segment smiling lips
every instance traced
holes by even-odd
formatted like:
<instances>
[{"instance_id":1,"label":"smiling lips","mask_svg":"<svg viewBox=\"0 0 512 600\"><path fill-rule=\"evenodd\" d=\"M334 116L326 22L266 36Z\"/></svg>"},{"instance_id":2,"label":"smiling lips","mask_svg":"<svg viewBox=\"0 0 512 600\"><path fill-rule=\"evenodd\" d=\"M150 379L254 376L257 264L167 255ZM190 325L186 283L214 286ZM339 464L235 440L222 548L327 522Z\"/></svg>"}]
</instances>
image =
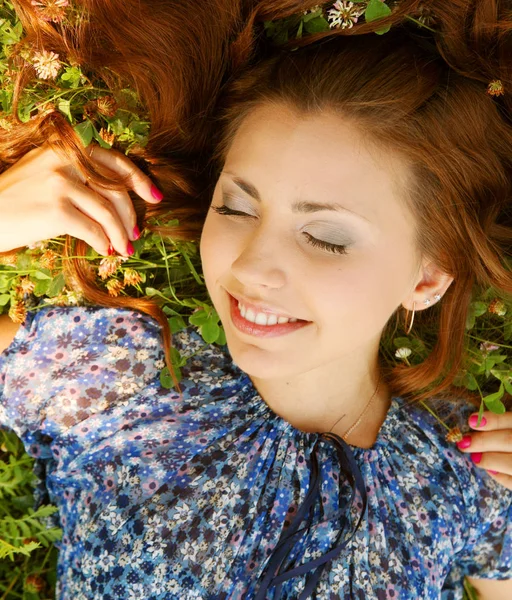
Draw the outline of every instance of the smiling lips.
<instances>
[{"instance_id":1,"label":"smiling lips","mask_svg":"<svg viewBox=\"0 0 512 600\"><path fill-rule=\"evenodd\" d=\"M277 321L274 325L271 320L269 324L261 324L248 320L239 309L239 301L228 293L230 299L231 317L235 327L244 333L261 337L273 337L292 332L309 324L308 321L294 319L279 323L279 317L274 313L269 316ZM261 316L268 319L264 312ZM287 317L282 318L287 319Z\"/></svg>"}]
</instances>

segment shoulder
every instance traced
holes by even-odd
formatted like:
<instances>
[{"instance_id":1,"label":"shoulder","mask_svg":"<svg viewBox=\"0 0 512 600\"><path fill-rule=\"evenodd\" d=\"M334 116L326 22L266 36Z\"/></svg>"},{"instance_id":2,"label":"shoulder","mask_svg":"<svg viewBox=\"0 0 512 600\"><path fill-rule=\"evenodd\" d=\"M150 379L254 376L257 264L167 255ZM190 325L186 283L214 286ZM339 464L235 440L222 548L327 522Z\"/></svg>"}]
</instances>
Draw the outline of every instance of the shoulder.
<instances>
[{"instance_id":1,"label":"shoulder","mask_svg":"<svg viewBox=\"0 0 512 600\"><path fill-rule=\"evenodd\" d=\"M450 429L458 427L463 434L469 431L468 418L475 411L475 407L462 400L445 401L432 399L425 403L432 413L424 405L407 403L402 399L397 399L392 422L386 437L401 455L400 461L404 467L413 468L418 482L428 485L431 491L436 490L440 497L449 498L462 510L466 517L475 527L479 525L478 520L483 519L490 523L500 515L505 514L512 504L512 492L506 489L497 482L485 471L472 462L470 454L461 452L447 434Z\"/></svg>"}]
</instances>

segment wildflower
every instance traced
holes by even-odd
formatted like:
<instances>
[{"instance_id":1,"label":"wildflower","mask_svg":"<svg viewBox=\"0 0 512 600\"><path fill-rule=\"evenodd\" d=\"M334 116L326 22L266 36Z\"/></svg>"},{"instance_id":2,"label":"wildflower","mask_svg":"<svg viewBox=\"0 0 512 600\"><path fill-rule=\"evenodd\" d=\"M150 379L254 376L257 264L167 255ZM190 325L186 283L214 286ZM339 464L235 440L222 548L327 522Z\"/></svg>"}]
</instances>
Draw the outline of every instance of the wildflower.
<instances>
[{"instance_id":1,"label":"wildflower","mask_svg":"<svg viewBox=\"0 0 512 600\"><path fill-rule=\"evenodd\" d=\"M499 96L504 94L504 88L503 84L501 80L493 80L488 84L487 91L488 94L494 96Z\"/></svg>"},{"instance_id":2,"label":"wildflower","mask_svg":"<svg viewBox=\"0 0 512 600\"><path fill-rule=\"evenodd\" d=\"M303 11L303 14L306 15L313 13L314 13L321 10L321 6L320 5L316 5L316 6L310 9Z\"/></svg>"},{"instance_id":3,"label":"wildflower","mask_svg":"<svg viewBox=\"0 0 512 600\"><path fill-rule=\"evenodd\" d=\"M82 303L84 299L84 297L82 294L77 292L73 290L66 290L65 294L66 300L68 305L77 305Z\"/></svg>"},{"instance_id":4,"label":"wildflower","mask_svg":"<svg viewBox=\"0 0 512 600\"><path fill-rule=\"evenodd\" d=\"M43 591L46 585L44 580L40 576L36 574L32 574L27 576L25 580L25 589L26 591L34 594L38 594ZM36 537L35 541L38 541Z\"/></svg>"},{"instance_id":5,"label":"wildflower","mask_svg":"<svg viewBox=\"0 0 512 600\"><path fill-rule=\"evenodd\" d=\"M102 139L107 143L112 146L114 143L115 139L115 135L114 133L110 133L102 127L100 130L99 134Z\"/></svg>"},{"instance_id":6,"label":"wildflower","mask_svg":"<svg viewBox=\"0 0 512 600\"><path fill-rule=\"evenodd\" d=\"M15 253L5 253L4 255L0 255L0 265L4 265L14 267L18 266L17 265L17 256L19 256Z\"/></svg>"},{"instance_id":7,"label":"wildflower","mask_svg":"<svg viewBox=\"0 0 512 600\"><path fill-rule=\"evenodd\" d=\"M45 249L39 260L40 265L44 268L51 270L55 269L55 263L58 257L58 256L54 251L50 249Z\"/></svg>"},{"instance_id":8,"label":"wildflower","mask_svg":"<svg viewBox=\"0 0 512 600\"><path fill-rule=\"evenodd\" d=\"M22 295L25 294L30 294L34 291L35 287L35 284L30 280L28 276L20 278L20 291Z\"/></svg>"},{"instance_id":9,"label":"wildflower","mask_svg":"<svg viewBox=\"0 0 512 600\"><path fill-rule=\"evenodd\" d=\"M97 109L99 113L104 115L108 117L113 117L116 113L118 108L116 100L113 96L104 96L96 99L97 105Z\"/></svg>"},{"instance_id":10,"label":"wildflower","mask_svg":"<svg viewBox=\"0 0 512 600\"><path fill-rule=\"evenodd\" d=\"M120 281L115 279L110 279L106 284L107 290L110 296L117 297L124 288L124 284Z\"/></svg>"},{"instance_id":11,"label":"wildflower","mask_svg":"<svg viewBox=\"0 0 512 600\"><path fill-rule=\"evenodd\" d=\"M396 350L395 355L396 357L404 359L411 355L412 351L410 348L405 347L401 347Z\"/></svg>"},{"instance_id":12,"label":"wildflower","mask_svg":"<svg viewBox=\"0 0 512 600\"><path fill-rule=\"evenodd\" d=\"M503 316L506 314L507 310L505 305L504 302L498 299L495 299L490 302L488 309L489 311L490 312L499 316Z\"/></svg>"},{"instance_id":13,"label":"wildflower","mask_svg":"<svg viewBox=\"0 0 512 600\"><path fill-rule=\"evenodd\" d=\"M32 61L38 76L41 79L55 79L62 66L59 60L59 55L51 51L44 50L41 52L35 52Z\"/></svg>"},{"instance_id":14,"label":"wildflower","mask_svg":"<svg viewBox=\"0 0 512 600\"><path fill-rule=\"evenodd\" d=\"M124 284L125 286L130 285L134 286L138 284L143 280L141 276L136 270L132 269L126 269L124 272Z\"/></svg>"},{"instance_id":15,"label":"wildflower","mask_svg":"<svg viewBox=\"0 0 512 600\"><path fill-rule=\"evenodd\" d=\"M461 441L463 437L459 427L455 426L450 429L447 433L445 437L447 441L455 443Z\"/></svg>"},{"instance_id":16,"label":"wildflower","mask_svg":"<svg viewBox=\"0 0 512 600\"><path fill-rule=\"evenodd\" d=\"M338 0L328 12L328 21L330 21L330 28L352 28L353 24L357 22L359 17L364 13L365 8L354 5L354 3L346 0Z\"/></svg>"},{"instance_id":17,"label":"wildflower","mask_svg":"<svg viewBox=\"0 0 512 600\"><path fill-rule=\"evenodd\" d=\"M479 347L482 352L486 352L486 353L490 352L494 350L498 350L499 349L499 345L493 344L490 342L485 342L481 343Z\"/></svg>"},{"instance_id":18,"label":"wildflower","mask_svg":"<svg viewBox=\"0 0 512 600\"><path fill-rule=\"evenodd\" d=\"M115 256L106 257L101 260L98 269L98 274L101 279L105 280L116 272L120 266L122 262L121 257Z\"/></svg>"},{"instance_id":19,"label":"wildflower","mask_svg":"<svg viewBox=\"0 0 512 600\"><path fill-rule=\"evenodd\" d=\"M40 17L45 21L59 23L63 21L66 12L66 8L69 4L69 0L32 0L31 4L36 7L36 9Z\"/></svg>"},{"instance_id":20,"label":"wildflower","mask_svg":"<svg viewBox=\"0 0 512 600\"><path fill-rule=\"evenodd\" d=\"M25 305L22 300L16 299L11 302L11 305L8 314L12 321L16 323L23 323L25 320L27 311Z\"/></svg>"},{"instance_id":21,"label":"wildflower","mask_svg":"<svg viewBox=\"0 0 512 600\"><path fill-rule=\"evenodd\" d=\"M39 241L32 244L28 245L28 248L32 250L38 250L45 251L48 243L47 239L43 241Z\"/></svg>"}]
</instances>

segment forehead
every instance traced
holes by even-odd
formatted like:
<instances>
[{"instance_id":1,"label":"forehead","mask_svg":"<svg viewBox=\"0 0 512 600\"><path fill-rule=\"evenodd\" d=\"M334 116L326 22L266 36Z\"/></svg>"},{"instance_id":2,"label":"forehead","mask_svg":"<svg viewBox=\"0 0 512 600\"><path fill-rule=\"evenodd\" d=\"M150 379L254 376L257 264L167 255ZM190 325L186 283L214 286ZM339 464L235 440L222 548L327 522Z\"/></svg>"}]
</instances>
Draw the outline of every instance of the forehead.
<instances>
[{"instance_id":1,"label":"forehead","mask_svg":"<svg viewBox=\"0 0 512 600\"><path fill-rule=\"evenodd\" d=\"M297 198L338 202L374 221L380 218L382 211L403 212L406 208L400 198L404 193L410 173L407 165L398 156L378 147L357 127L347 119L329 111L308 115L296 111L283 104L264 104L253 110L242 123L235 135L226 157L225 169L250 181L258 188L262 196L287 195L292 201Z\"/></svg>"}]
</instances>

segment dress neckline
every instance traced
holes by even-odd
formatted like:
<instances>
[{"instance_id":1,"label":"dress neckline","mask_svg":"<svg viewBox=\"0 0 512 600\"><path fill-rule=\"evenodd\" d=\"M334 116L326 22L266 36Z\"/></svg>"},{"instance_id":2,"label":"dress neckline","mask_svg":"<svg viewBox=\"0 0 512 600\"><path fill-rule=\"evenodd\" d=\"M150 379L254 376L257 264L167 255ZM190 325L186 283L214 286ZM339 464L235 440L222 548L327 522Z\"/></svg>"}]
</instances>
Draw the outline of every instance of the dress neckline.
<instances>
[{"instance_id":1,"label":"dress neckline","mask_svg":"<svg viewBox=\"0 0 512 600\"><path fill-rule=\"evenodd\" d=\"M246 406L251 405L255 410L258 416L270 419L276 427L304 441L307 445L314 444L324 432L306 432L294 426L288 421L278 414L266 403L257 390L248 375L239 369L242 375L240 392ZM378 432L377 437L372 446L368 448L364 448L345 442L351 449L355 453L375 452L387 444L392 432L396 431L397 425L397 414L399 410L403 408L403 402L400 396L392 396L390 404L384 420Z\"/></svg>"}]
</instances>

